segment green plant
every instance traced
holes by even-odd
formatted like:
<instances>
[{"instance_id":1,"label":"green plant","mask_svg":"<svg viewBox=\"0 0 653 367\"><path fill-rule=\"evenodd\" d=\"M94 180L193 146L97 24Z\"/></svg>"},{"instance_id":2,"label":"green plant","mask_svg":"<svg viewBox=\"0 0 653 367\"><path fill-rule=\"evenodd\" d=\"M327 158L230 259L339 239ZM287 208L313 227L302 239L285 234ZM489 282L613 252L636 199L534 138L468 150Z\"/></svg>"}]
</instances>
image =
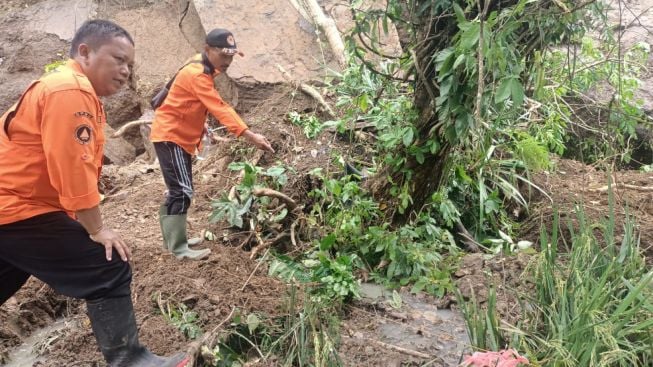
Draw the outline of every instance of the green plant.
<instances>
[{"instance_id":1,"label":"green plant","mask_svg":"<svg viewBox=\"0 0 653 367\"><path fill-rule=\"evenodd\" d=\"M160 295L154 297L159 299L159 309L166 321L178 329L190 340L195 339L202 334L202 330L198 324L199 320L197 313L191 310L185 304L181 303L174 307L170 302L162 302Z\"/></svg>"},{"instance_id":2,"label":"green plant","mask_svg":"<svg viewBox=\"0 0 653 367\"><path fill-rule=\"evenodd\" d=\"M560 155L564 149L560 145L557 130L562 129L574 128L576 137L572 139L565 133L563 138L568 146L568 154L588 162L594 162L607 158L621 158L617 161L629 162L631 148L628 142L635 134L635 126L645 120L641 108L643 101L637 98L635 92L642 84L638 77L644 73L643 66L648 58L650 48L649 44L637 43L625 51L608 28L601 36L601 42L586 36L580 36L575 40L577 44L568 45L567 50L559 48L551 50L543 55L541 88L537 88L536 98L541 102L541 111L546 124L552 127L544 130L536 123L529 124L533 134L540 142L548 145ZM587 94L592 90L604 95L611 95L611 99L596 101ZM547 144L544 139L547 135L554 137L555 145ZM588 121L587 114L597 121ZM544 86L544 78L549 85Z\"/></svg>"},{"instance_id":3,"label":"green plant","mask_svg":"<svg viewBox=\"0 0 653 367\"><path fill-rule=\"evenodd\" d=\"M496 306L496 292L494 287L490 287L488 295L487 304L483 307L479 304L472 289L471 299L467 300L464 298L458 289L455 290L456 298L466 323L466 329L472 346L477 350L484 350L497 351L508 343L505 339L503 331L500 329Z\"/></svg>"},{"instance_id":4,"label":"green plant","mask_svg":"<svg viewBox=\"0 0 653 367\"><path fill-rule=\"evenodd\" d=\"M321 240L318 249L307 254L305 259L300 262L285 256L278 256L270 263L268 275L274 276L289 282L299 282L305 284L313 284L309 292L312 301L324 304L338 304L350 299L355 299L359 297L359 283L354 276L354 267L358 260L356 254L343 254L334 258L330 253L336 240L332 234Z\"/></svg>"},{"instance_id":5,"label":"green plant","mask_svg":"<svg viewBox=\"0 0 653 367\"><path fill-rule=\"evenodd\" d=\"M526 302L532 305L525 315L525 320L531 321L521 325L520 330L522 337L521 344L540 360L559 366L647 366L653 362L653 351L650 347L653 343L653 293L651 287L653 283L653 272L647 270L641 255L633 217L628 217L624 226L624 236L619 248L615 242L615 215L613 211L607 221L602 224L604 243L600 244L594 234L593 226L588 223L582 210L577 209L577 229L572 229L571 252L567 254L559 253L556 244L557 235L554 231L550 239L544 232L541 239L542 254L533 271L537 292L534 296L525 296Z\"/></svg>"},{"instance_id":6,"label":"green plant","mask_svg":"<svg viewBox=\"0 0 653 367\"><path fill-rule=\"evenodd\" d=\"M338 310L329 299L318 301L306 293L307 289L303 286L299 287L291 282L284 306L285 310L284 315L274 319L263 318L253 314L243 315L236 313L217 344L211 348L204 348L203 355L211 367L244 366L255 355L259 363L271 362L275 365L304 367L315 366L333 367L342 365L337 354L338 328L337 318Z\"/></svg>"},{"instance_id":7,"label":"green plant","mask_svg":"<svg viewBox=\"0 0 653 367\"><path fill-rule=\"evenodd\" d=\"M352 177L346 176L339 179L327 179L323 187L313 191L310 195L316 200L311 215L328 229L328 233L321 240L319 250L309 257L315 259L319 258L322 266L329 269L326 259L332 262L345 261L372 274L373 279L389 286L412 285L414 292L425 291L439 296L452 289L451 274L454 266L457 247L450 232L440 227L431 211L426 210L413 222L394 228L387 223L379 225L374 222L384 215L378 204L361 187ZM447 210L452 210L445 200L441 205L445 216L450 220L456 215ZM329 251L331 257L324 252Z\"/></svg>"},{"instance_id":8,"label":"green plant","mask_svg":"<svg viewBox=\"0 0 653 367\"><path fill-rule=\"evenodd\" d=\"M295 111L290 111L288 115L289 120L295 125L302 127L304 133L307 138L312 139L317 137L324 127L323 125L315 115L305 116L301 115Z\"/></svg>"},{"instance_id":9,"label":"green plant","mask_svg":"<svg viewBox=\"0 0 653 367\"><path fill-rule=\"evenodd\" d=\"M271 210L271 201L268 197L255 195L254 190L258 188L266 187L281 188L288 182L287 168L279 165L272 166L266 169L243 162L236 162L229 165L230 170L243 172L243 178L240 184L235 187L233 194L225 194L219 199L212 202L213 211L209 219L212 223L225 219L233 226L243 228L246 220L254 220L258 223L269 225L273 223L278 223L287 217L288 211L284 206Z\"/></svg>"},{"instance_id":10,"label":"green plant","mask_svg":"<svg viewBox=\"0 0 653 367\"><path fill-rule=\"evenodd\" d=\"M529 136L525 136L515 142L515 151L529 171L536 172L549 169L551 166L551 162L549 158L549 153L545 145L544 146L534 138Z\"/></svg>"},{"instance_id":11,"label":"green plant","mask_svg":"<svg viewBox=\"0 0 653 367\"><path fill-rule=\"evenodd\" d=\"M44 66L44 71L46 74L52 72L61 66L65 64L67 59L64 55L63 53L57 53L57 55L58 59L55 60Z\"/></svg>"},{"instance_id":12,"label":"green plant","mask_svg":"<svg viewBox=\"0 0 653 367\"><path fill-rule=\"evenodd\" d=\"M487 310L482 310L474 303L470 306L460 300L471 341L478 348L496 349L506 343L518 350L526 351L532 360L537 360L540 365L557 366L649 366L653 361L653 302L653 272L647 269L640 249L633 218L628 216L625 222L622 243L616 243L614 203L610 194L611 212L607 220L597 225L588 223L582 209L577 207L575 220L568 223L570 239L567 243L558 234L559 216L555 215L550 234L543 227L540 239L541 251L528 272L530 283L535 285L534 291L520 294L522 313L519 325L498 324L494 298L491 292ZM602 229L601 242L596 236L596 228ZM558 251L565 246L569 252Z\"/></svg>"},{"instance_id":13,"label":"green plant","mask_svg":"<svg viewBox=\"0 0 653 367\"><path fill-rule=\"evenodd\" d=\"M304 262L311 270L312 279L320 285L314 289L314 296L317 302L322 302L326 301L335 302L341 301L350 298L359 298L359 285L353 274L354 267L357 257L355 254L349 255L340 255L334 258L328 253L332 250L335 243L335 235L331 234L321 240L319 250L310 256L317 258L312 262Z\"/></svg>"}]
</instances>

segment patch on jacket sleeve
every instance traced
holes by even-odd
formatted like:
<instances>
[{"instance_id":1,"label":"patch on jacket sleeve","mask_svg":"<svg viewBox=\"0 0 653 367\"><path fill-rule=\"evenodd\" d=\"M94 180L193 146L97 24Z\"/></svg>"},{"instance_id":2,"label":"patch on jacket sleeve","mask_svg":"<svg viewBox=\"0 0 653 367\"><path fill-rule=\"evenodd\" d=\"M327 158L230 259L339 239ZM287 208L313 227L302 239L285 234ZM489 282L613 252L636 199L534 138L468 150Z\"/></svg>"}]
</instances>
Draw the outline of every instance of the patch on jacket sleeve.
<instances>
[{"instance_id":1,"label":"patch on jacket sleeve","mask_svg":"<svg viewBox=\"0 0 653 367\"><path fill-rule=\"evenodd\" d=\"M75 130L75 134L74 135L76 141L80 144L84 145L88 144L91 140L92 136L92 131L89 125L83 124L78 126Z\"/></svg>"}]
</instances>

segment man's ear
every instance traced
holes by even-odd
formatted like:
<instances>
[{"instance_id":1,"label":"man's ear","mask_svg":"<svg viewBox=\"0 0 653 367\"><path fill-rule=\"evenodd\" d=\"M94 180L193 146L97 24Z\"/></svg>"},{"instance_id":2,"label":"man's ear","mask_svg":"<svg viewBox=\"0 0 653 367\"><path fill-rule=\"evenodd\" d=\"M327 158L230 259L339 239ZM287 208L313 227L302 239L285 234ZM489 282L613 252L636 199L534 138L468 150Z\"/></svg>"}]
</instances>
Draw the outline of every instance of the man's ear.
<instances>
[{"instance_id":1,"label":"man's ear","mask_svg":"<svg viewBox=\"0 0 653 367\"><path fill-rule=\"evenodd\" d=\"M82 43L78 46L77 54L82 58L85 59L87 59L89 55L91 50L88 44Z\"/></svg>"}]
</instances>

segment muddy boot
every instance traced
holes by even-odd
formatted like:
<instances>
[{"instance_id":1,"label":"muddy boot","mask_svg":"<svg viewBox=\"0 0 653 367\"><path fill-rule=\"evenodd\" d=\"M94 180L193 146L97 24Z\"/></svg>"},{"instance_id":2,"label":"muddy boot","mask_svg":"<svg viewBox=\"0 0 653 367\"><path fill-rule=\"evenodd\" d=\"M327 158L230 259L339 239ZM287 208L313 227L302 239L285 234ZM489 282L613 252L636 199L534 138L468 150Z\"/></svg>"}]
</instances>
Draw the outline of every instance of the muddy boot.
<instances>
[{"instance_id":1,"label":"muddy boot","mask_svg":"<svg viewBox=\"0 0 653 367\"><path fill-rule=\"evenodd\" d=\"M162 231L163 239L162 248L167 250L168 249L167 245L167 241L165 236L165 232L163 228L163 217L167 215L167 206L164 204L162 204L159 209L159 218L160 226ZM188 239L188 246L196 246L202 244L203 242L201 238L197 237L198 238L194 238Z\"/></svg>"},{"instance_id":2,"label":"muddy boot","mask_svg":"<svg viewBox=\"0 0 653 367\"><path fill-rule=\"evenodd\" d=\"M109 367L186 367L190 359L181 353L167 358L155 355L139 343L138 336L132 302L130 296L109 298L91 301L87 301L87 307L91 325L99 347Z\"/></svg>"},{"instance_id":3,"label":"muddy boot","mask_svg":"<svg viewBox=\"0 0 653 367\"><path fill-rule=\"evenodd\" d=\"M189 248L189 245L186 233L186 214L181 214L179 215L165 215L161 217L161 223L164 241L168 250L170 251L179 259L187 258L193 260L199 260L207 258L211 251L210 249L194 250Z\"/></svg>"}]
</instances>

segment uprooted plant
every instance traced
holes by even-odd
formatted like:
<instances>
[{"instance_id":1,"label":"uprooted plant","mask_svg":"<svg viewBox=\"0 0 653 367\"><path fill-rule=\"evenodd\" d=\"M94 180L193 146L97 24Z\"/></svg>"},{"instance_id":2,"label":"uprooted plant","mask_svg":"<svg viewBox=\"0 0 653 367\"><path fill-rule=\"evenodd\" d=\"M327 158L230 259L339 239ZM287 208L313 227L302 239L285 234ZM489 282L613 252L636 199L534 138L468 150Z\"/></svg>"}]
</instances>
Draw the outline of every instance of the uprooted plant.
<instances>
[{"instance_id":1,"label":"uprooted plant","mask_svg":"<svg viewBox=\"0 0 653 367\"><path fill-rule=\"evenodd\" d=\"M202 359L203 365L216 367L239 366L274 361L275 365L292 366L341 366L337 352L338 334L337 312L328 301L305 297L307 293L306 287L292 282L289 286L283 315L276 318L271 318L253 313L247 313L234 308L228 316L214 329L198 338L190 347L189 354Z\"/></svg>"},{"instance_id":2,"label":"uprooted plant","mask_svg":"<svg viewBox=\"0 0 653 367\"><path fill-rule=\"evenodd\" d=\"M259 252L270 247L287 243L296 244L296 228L301 217L301 207L292 198L278 190L288 182L287 171L290 169L279 165L263 169L247 162L231 163L229 169L241 172L242 178L239 184L233 187L228 193L212 203L213 209L210 221L215 222L225 219L234 227L248 230L249 234L239 247L252 248L252 258L256 257Z\"/></svg>"}]
</instances>

